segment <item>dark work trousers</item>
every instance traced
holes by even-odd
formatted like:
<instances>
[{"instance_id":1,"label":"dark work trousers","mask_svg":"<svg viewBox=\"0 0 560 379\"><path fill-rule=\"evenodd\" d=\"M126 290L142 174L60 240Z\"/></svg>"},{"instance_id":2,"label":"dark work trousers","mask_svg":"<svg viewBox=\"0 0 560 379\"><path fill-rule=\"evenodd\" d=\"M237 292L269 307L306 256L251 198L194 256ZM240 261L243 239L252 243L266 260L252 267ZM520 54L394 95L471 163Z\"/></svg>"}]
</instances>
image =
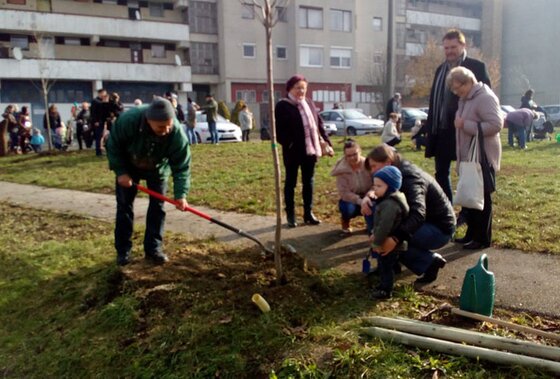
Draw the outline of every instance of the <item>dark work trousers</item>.
<instances>
[{"instance_id":1,"label":"dark work trousers","mask_svg":"<svg viewBox=\"0 0 560 379\"><path fill-rule=\"evenodd\" d=\"M453 195L451 183L450 172L452 160L446 157L438 157L436 154L435 159L435 178L438 183L441 187L447 196L451 203L453 203Z\"/></svg>"},{"instance_id":2,"label":"dark work trousers","mask_svg":"<svg viewBox=\"0 0 560 379\"><path fill-rule=\"evenodd\" d=\"M134 212L133 207L134 200L137 194L137 187L124 188L116 183L116 189L117 211L116 217L115 236L115 247L119 256L124 256L129 253L132 247L132 243L131 239L133 231ZM150 196L146 220L146 227L144 239L144 252L148 255L158 252L162 252L162 246L163 232L165 220L164 202ZM165 195L167 188L167 180L155 179L146 179L147 187L154 191ZM132 176L133 182L138 183L140 178L137 176Z\"/></svg>"},{"instance_id":3,"label":"dark work trousers","mask_svg":"<svg viewBox=\"0 0 560 379\"><path fill-rule=\"evenodd\" d=\"M305 157L295 162L285 163L285 176L284 195L286 211L288 215L293 214L295 205L294 200L295 186L296 188L299 168L301 167L302 179L302 194L305 214L309 214L312 211L313 201L314 173L316 161L316 156L305 156Z\"/></svg>"},{"instance_id":4,"label":"dark work trousers","mask_svg":"<svg viewBox=\"0 0 560 379\"><path fill-rule=\"evenodd\" d=\"M79 122L77 122L76 125L76 135L79 148L79 150L82 150L83 149L83 145L84 135L83 137L84 132L83 127L83 123Z\"/></svg>"},{"instance_id":5,"label":"dark work trousers","mask_svg":"<svg viewBox=\"0 0 560 379\"><path fill-rule=\"evenodd\" d=\"M95 143L96 156L102 156L101 143L102 145L102 139L104 131L104 125L100 125L93 128L93 131Z\"/></svg>"},{"instance_id":6,"label":"dark work trousers","mask_svg":"<svg viewBox=\"0 0 560 379\"><path fill-rule=\"evenodd\" d=\"M491 193L485 191L484 196L484 206L483 210L479 210L467 208L468 212L466 213L467 227L466 236L476 242L486 245L491 244L492 238L492 200Z\"/></svg>"}]
</instances>

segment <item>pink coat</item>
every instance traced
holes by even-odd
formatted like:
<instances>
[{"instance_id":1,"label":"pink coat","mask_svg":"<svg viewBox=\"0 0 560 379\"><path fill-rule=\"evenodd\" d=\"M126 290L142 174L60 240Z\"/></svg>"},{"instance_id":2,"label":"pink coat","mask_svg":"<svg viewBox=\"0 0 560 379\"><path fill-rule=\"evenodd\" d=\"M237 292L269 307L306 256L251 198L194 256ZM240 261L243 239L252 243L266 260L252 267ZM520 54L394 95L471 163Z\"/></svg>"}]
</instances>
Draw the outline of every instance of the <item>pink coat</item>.
<instances>
[{"instance_id":1,"label":"pink coat","mask_svg":"<svg viewBox=\"0 0 560 379\"><path fill-rule=\"evenodd\" d=\"M502 151L500 137L500 132L503 127L503 118L498 98L486 84L480 82L475 84L465 99L460 99L456 116L464 119L464 128L456 130L457 171L461 161L468 161L468 153L471 140L473 136L477 134L477 123L480 121L484 137L485 149L488 159L496 172L499 171Z\"/></svg>"},{"instance_id":2,"label":"pink coat","mask_svg":"<svg viewBox=\"0 0 560 379\"><path fill-rule=\"evenodd\" d=\"M344 201L356 204L361 204L362 199L372 186L372 175L369 171L365 169L365 158L360 155L360 167L358 170L354 171L343 156L335 165L331 172L331 176L336 177L336 182L337 188L340 198Z\"/></svg>"}]
</instances>

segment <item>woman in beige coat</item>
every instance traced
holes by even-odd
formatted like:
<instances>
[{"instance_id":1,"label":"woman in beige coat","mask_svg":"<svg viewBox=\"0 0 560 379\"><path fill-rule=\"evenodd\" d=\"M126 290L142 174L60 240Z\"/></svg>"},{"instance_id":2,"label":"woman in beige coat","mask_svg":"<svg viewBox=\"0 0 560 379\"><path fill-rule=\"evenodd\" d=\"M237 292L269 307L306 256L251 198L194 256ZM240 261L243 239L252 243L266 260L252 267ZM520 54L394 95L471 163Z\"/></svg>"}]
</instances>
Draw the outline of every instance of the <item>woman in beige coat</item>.
<instances>
[{"instance_id":1,"label":"woman in beige coat","mask_svg":"<svg viewBox=\"0 0 560 379\"><path fill-rule=\"evenodd\" d=\"M478 132L478 124L480 124L484 138L484 148L490 165L498 172L500 168L501 152L500 132L503 126L503 119L498 98L488 86L478 81L472 71L464 67L459 66L451 70L447 77L447 84L450 90L460 98L454 124L456 131L457 171L461 162L468 160L470 143L472 139ZM464 249L479 249L489 247L492 239L492 207L491 190L485 187L484 194L484 210L467 209L467 231L465 236L454 241L464 244Z\"/></svg>"},{"instance_id":2,"label":"woman in beige coat","mask_svg":"<svg viewBox=\"0 0 560 379\"><path fill-rule=\"evenodd\" d=\"M349 139L345 142L343 150L344 156L337 161L330 175L336 177L336 183L339 196L339 210L341 214L341 224L343 233L350 234L352 230L350 227L350 220L361 214L361 205L362 201L372 186L372 175L365 167L365 158L361 154L361 149L358 143L351 139ZM371 217L365 217L368 231L370 233L373 226L373 218Z\"/></svg>"}]
</instances>

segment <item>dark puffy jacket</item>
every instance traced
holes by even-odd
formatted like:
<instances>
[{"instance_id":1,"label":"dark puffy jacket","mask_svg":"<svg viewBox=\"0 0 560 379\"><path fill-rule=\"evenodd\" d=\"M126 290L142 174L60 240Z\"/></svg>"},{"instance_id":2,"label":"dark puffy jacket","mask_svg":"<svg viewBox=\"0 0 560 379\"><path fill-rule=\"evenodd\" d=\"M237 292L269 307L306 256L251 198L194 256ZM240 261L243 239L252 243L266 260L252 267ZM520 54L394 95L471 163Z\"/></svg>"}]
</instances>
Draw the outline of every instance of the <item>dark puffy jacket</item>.
<instances>
[{"instance_id":1,"label":"dark puffy jacket","mask_svg":"<svg viewBox=\"0 0 560 379\"><path fill-rule=\"evenodd\" d=\"M396 230L395 235L400 241L409 240L416 231L426 222L434 225L440 229L444 234L453 234L456 221L452 206L444 192L434 178L410 162L408 161L402 161L398 167L401 172L403 177L401 191L405 194L409 207L409 212L408 217L404 219L399 228Z\"/></svg>"}]
</instances>

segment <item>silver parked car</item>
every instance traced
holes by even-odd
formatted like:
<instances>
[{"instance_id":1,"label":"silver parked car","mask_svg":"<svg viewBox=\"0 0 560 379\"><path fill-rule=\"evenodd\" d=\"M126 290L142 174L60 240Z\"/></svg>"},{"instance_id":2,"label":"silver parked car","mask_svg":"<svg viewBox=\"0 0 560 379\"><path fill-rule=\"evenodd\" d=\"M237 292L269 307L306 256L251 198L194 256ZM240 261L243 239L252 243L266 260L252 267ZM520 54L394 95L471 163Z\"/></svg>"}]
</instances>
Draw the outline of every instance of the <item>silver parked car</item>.
<instances>
[{"instance_id":1,"label":"silver parked car","mask_svg":"<svg viewBox=\"0 0 560 379\"><path fill-rule=\"evenodd\" d=\"M320 117L326 122L336 124L337 131L336 135L345 135L352 136L370 134L375 133L380 134L384 126L383 121L369 117L357 109L333 109L331 110L326 110L320 113Z\"/></svg>"},{"instance_id":2,"label":"silver parked car","mask_svg":"<svg viewBox=\"0 0 560 379\"><path fill-rule=\"evenodd\" d=\"M560 127L560 105L544 105L546 106L541 106L544 111L545 111L548 118L548 121L551 121L554 126L559 127Z\"/></svg>"}]
</instances>

